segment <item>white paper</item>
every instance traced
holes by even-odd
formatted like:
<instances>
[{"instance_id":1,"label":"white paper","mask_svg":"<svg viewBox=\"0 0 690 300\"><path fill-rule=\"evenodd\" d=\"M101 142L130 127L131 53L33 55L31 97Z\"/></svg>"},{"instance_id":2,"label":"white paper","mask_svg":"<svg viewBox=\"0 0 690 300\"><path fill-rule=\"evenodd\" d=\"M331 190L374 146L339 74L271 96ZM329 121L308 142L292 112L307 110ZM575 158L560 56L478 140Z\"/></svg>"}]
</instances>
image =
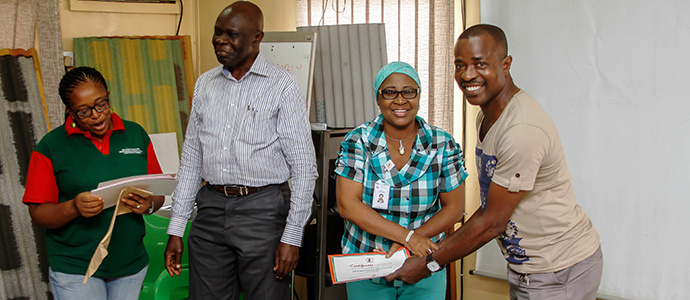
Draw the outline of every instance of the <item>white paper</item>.
<instances>
[{"instance_id":1,"label":"white paper","mask_svg":"<svg viewBox=\"0 0 690 300\"><path fill-rule=\"evenodd\" d=\"M120 192L124 187L134 187L152 192L153 195L165 195L170 196L178 183L173 174L148 174L128 177L112 180L100 183L98 187L91 191L92 195L102 197L104 201L104 209L113 206L117 203Z\"/></svg>"},{"instance_id":2,"label":"white paper","mask_svg":"<svg viewBox=\"0 0 690 300\"><path fill-rule=\"evenodd\" d=\"M161 168L164 173L177 173L179 168L179 155L178 150L177 137L175 131L170 133L165 133L151 134L149 135Z\"/></svg>"},{"instance_id":3,"label":"white paper","mask_svg":"<svg viewBox=\"0 0 690 300\"><path fill-rule=\"evenodd\" d=\"M163 173L170 174L177 174L179 167L179 162L180 156L179 156L177 136L175 132L170 132L168 133L163 133L149 134L154 150ZM163 206L171 205L173 199L169 196L165 196L165 198Z\"/></svg>"},{"instance_id":4,"label":"white paper","mask_svg":"<svg viewBox=\"0 0 690 300\"><path fill-rule=\"evenodd\" d=\"M375 252L341 255L329 255L329 260L332 278L334 284L338 284L358 280L382 277L390 274L402 266L404 262L409 256L409 251L405 248L401 248L389 258L385 259L386 253L373 253Z\"/></svg>"}]
</instances>

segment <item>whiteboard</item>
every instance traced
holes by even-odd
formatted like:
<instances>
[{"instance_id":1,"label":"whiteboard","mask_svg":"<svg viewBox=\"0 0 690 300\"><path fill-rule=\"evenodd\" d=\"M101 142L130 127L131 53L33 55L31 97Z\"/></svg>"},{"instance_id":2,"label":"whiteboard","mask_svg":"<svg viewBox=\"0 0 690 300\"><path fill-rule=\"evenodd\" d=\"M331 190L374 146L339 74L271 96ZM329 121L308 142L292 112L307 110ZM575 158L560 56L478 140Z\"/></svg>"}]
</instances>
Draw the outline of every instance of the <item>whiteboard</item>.
<instances>
[{"instance_id":1,"label":"whiteboard","mask_svg":"<svg viewBox=\"0 0 690 300\"><path fill-rule=\"evenodd\" d=\"M496 240L492 239L477 251L476 260L476 269L471 271L471 274L484 276L499 279L507 280L507 263Z\"/></svg>"},{"instance_id":2,"label":"whiteboard","mask_svg":"<svg viewBox=\"0 0 690 300\"><path fill-rule=\"evenodd\" d=\"M260 45L260 51L267 60L279 66L295 75L299 84L308 112L312 101L312 92L314 60L315 49L314 44L316 40L316 32L310 31L297 31L293 32L265 32L264 37Z\"/></svg>"},{"instance_id":3,"label":"whiteboard","mask_svg":"<svg viewBox=\"0 0 690 300\"><path fill-rule=\"evenodd\" d=\"M564 1L536 0L531 1L483 0L481 4L482 22L498 25L506 31L513 62L511 72L517 85L533 96L546 110L557 125L573 179L573 186L578 202L592 219L601 236L601 244L604 256L604 271L599 293L625 299L655 300L660 299L690 299L690 265L687 258L690 241L683 225L690 211L690 193L686 192L690 182L690 100L687 95L690 45L690 1L594 0Z\"/></svg>"},{"instance_id":4,"label":"whiteboard","mask_svg":"<svg viewBox=\"0 0 690 300\"><path fill-rule=\"evenodd\" d=\"M178 149L177 136L175 132L171 132L169 133L165 133L149 134L149 136L153 145L154 151L161 167L163 174L177 174L179 167L179 160L180 158ZM163 207L169 205L173 202L171 196L165 196Z\"/></svg>"},{"instance_id":5,"label":"whiteboard","mask_svg":"<svg viewBox=\"0 0 690 300\"><path fill-rule=\"evenodd\" d=\"M160 166L164 174L177 174L179 167L179 160L180 158L178 150L177 137L175 132L171 132L169 133L165 133L149 134L154 150Z\"/></svg>"}]
</instances>

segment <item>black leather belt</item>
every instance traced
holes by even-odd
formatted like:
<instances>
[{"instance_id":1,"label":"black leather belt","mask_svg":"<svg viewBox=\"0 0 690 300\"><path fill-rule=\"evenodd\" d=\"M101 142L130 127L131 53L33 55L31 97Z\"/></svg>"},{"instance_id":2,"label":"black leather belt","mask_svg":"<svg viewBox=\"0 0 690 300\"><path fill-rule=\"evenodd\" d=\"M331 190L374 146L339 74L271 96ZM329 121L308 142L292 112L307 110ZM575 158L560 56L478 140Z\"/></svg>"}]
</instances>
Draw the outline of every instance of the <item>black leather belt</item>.
<instances>
[{"instance_id":1,"label":"black leather belt","mask_svg":"<svg viewBox=\"0 0 690 300\"><path fill-rule=\"evenodd\" d=\"M246 196L257 192L273 186L277 186L280 184L275 184L258 187L253 187L237 185L214 185L207 182L206 181L205 185L222 194L226 196Z\"/></svg>"}]
</instances>

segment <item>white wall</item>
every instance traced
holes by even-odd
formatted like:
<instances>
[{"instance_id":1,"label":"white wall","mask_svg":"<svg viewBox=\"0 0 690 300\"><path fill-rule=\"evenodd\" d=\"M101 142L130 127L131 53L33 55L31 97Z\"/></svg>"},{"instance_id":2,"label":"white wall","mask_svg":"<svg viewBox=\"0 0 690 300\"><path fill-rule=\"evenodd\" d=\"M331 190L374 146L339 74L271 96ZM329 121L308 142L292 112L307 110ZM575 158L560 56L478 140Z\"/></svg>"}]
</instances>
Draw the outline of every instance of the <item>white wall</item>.
<instances>
[{"instance_id":1,"label":"white wall","mask_svg":"<svg viewBox=\"0 0 690 300\"><path fill-rule=\"evenodd\" d=\"M690 102L687 96L690 43L690 2L677 0L647 1L637 0L523 1L493 0L482 2L482 22L496 24L507 32L510 53L513 57L512 73L517 85L532 95L551 115L559 129L572 175L576 196L601 233L605 264L600 293L631 299L690 299L690 272L686 254L690 244L683 226L690 208L690 195L686 191L690 183Z\"/></svg>"}]
</instances>

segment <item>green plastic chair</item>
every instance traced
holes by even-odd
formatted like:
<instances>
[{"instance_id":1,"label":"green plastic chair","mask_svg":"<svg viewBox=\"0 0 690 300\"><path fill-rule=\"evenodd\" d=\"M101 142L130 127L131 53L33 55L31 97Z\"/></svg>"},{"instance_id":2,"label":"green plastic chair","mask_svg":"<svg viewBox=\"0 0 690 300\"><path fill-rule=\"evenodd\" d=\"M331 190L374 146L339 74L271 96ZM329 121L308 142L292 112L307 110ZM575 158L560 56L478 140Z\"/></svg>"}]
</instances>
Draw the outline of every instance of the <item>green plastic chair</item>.
<instances>
[{"instance_id":1,"label":"green plastic chair","mask_svg":"<svg viewBox=\"0 0 690 300\"><path fill-rule=\"evenodd\" d=\"M171 290L177 290L177 286L169 285L174 283L179 285L179 287L184 287L185 296L178 295L179 293L171 293L172 296L180 296L180 298L155 298L155 290L157 282L163 277L170 277L164 266L163 255L168 240L167 229L170 219L156 214L144 215L144 219L146 230L146 234L143 240L146 250L150 260L148 270L144 280L140 294L139 300L170 299L186 299L188 294L187 290L188 282L188 256L187 251L183 251L183 254L181 262L183 270L186 275L184 279L179 276L172 277L175 279L167 283ZM187 246L187 239L191 225L191 220L187 225L183 242Z\"/></svg>"},{"instance_id":2,"label":"green plastic chair","mask_svg":"<svg viewBox=\"0 0 690 300\"><path fill-rule=\"evenodd\" d=\"M188 287L189 277L189 270L183 268L179 276L170 277L167 273L160 275L156 281L153 293L153 299L158 300L177 300L188 299L189 291ZM239 300L244 300L243 296L240 294Z\"/></svg>"},{"instance_id":3,"label":"green plastic chair","mask_svg":"<svg viewBox=\"0 0 690 300\"><path fill-rule=\"evenodd\" d=\"M189 298L189 291L188 287L189 283L189 270L185 268L181 270L180 275L171 277L167 272L161 273L154 284L153 293L153 300L180 300Z\"/></svg>"},{"instance_id":4,"label":"green plastic chair","mask_svg":"<svg viewBox=\"0 0 690 300\"><path fill-rule=\"evenodd\" d=\"M182 268L180 275L171 277L168 273L164 266L163 257L168 238L167 230L170 219L156 214L144 215L146 234L144 238L144 244L150 259L148 271L145 277L140 295L139 300L180 300L189 298L189 280L188 257L187 251L183 251L181 262ZM187 245L187 239L191 225L191 220L187 224L183 241L184 245ZM239 300L245 300L241 294Z\"/></svg>"}]
</instances>

